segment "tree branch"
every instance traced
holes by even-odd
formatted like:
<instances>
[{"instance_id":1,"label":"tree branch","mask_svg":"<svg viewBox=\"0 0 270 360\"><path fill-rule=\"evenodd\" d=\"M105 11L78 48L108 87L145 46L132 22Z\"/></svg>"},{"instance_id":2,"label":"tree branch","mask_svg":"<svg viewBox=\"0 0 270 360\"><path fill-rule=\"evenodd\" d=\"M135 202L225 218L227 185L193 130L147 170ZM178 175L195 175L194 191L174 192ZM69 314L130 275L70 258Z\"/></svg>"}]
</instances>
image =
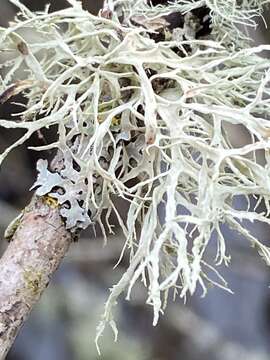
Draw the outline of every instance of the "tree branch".
<instances>
[{"instance_id":1,"label":"tree branch","mask_svg":"<svg viewBox=\"0 0 270 360\"><path fill-rule=\"evenodd\" d=\"M50 204L46 197L40 198L34 196L32 202L25 210L19 225L6 251L0 261L0 359L4 359L12 345L21 327L27 319L33 307L37 302L45 289L48 285L53 274L60 264L67 251L72 240L72 234L65 229L65 225L59 214L59 208Z\"/></svg>"}]
</instances>

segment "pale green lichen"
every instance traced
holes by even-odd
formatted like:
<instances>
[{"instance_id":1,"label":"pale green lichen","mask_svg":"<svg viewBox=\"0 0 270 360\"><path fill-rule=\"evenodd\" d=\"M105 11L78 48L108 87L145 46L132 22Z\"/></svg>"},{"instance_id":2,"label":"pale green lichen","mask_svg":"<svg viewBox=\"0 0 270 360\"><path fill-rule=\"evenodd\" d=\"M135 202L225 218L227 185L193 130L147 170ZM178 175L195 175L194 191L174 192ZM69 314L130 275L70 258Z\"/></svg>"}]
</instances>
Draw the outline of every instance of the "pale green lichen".
<instances>
[{"instance_id":1,"label":"pale green lichen","mask_svg":"<svg viewBox=\"0 0 270 360\"><path fill-rule=\"evenodd\" d=\"M20 8L21 15L9 28L0 30L0 49L8 58L2 65L2 99L7 99L20 88L28 101L20 122L0 120L0 126L11 129L22 128L26 133L0 156L1 163L12 149L22 144L35 132L44 128L57 127L58 141L34 150L58 149L62 155L64 167L55 171L49 169L46 161L40 160L38 164L39 177L35 185L38 195L48 194L57 199L69 230L83 228L98 221L104 233L112 231L109 219L110 212L115 212L127 241L123 249L130 253L130 265L118 283L112 288L98 332L97 339L108 322L116 332L113 320L113 309L119 296L126 290L128 300L134 284L141 278L148 291L147 303L154 307L154 326L166 304L166 299L170 288L181 297L194 293L198 283L205 293L209 282L228 290L225 280L217 273L215 265L229 262L222 224L240 233L255 247L269 265L270 261L269 248L263 244L243 225L242 220L270 224L270 155L270 124L269 120L270 106L270 61L260 56L261 51L270 51L269 44L251 48L246 33L241 31L239 26L256 26L256 19L266 1L207 0L203 1L178 0L165 7L148 5L145 0L107 0L107 8L112 11L112 19L94 16L83 10L80 3L70 0L70 8L53 13L45 12L34 14L16 0L11 1ZM190 11L203 6L210 7L213 28L210 36L198 39L191 38L194 30L189 22L185 28L165 36L165 41L157 42L151 39L151 28L159 16L175 11L191 15ZM127 199L130 203L127 219L121 219L112 199L112 194ZM209 242L216 234L217 252L212 265L205 262L204 257ZM231 129L238 132L241 127L249 136L246 145L232 144ZM246 199L246 209L238 209L234 202L240 198ZM255 208L262 203L267 211L258 214ZM36 32L34 38L27 40L26 34L28 30ZM256 196L256 206L250 206L250 198ZM103 212L107 212L105 222L100 220ZM142 21L145 26L134 26ZM117 18L122 15L124 24ZM210 280L211 272L216 280ZM131 179L138 179L131 185Z\"/></svg>"},{"instance_id":2,"label":"pale green lichen","mask_svg":"<svg viewBox=\"0 0 270 360\"><path fill-rule=\"evenodd\" d=\"M24 213L22 211L8 226L5 231L4 236L5 239L10 242L11 241L13 240L14 235L19 227L21 223L22 218Z\"/></svg>"}]
</instances>

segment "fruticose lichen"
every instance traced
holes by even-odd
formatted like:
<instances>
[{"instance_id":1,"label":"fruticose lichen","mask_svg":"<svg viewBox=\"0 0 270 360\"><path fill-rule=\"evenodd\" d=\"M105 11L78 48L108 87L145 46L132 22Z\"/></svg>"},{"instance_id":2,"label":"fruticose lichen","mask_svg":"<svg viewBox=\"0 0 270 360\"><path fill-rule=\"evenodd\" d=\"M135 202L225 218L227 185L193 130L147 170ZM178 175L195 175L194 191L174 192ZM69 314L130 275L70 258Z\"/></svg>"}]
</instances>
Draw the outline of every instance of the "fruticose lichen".
<instances>
[{"instance_id":1,"label":"fruticose lichen","mask_svg":"<svg viewBox=\"0 0 270 360\"><path fill-rule=\"evenodd\" d=\"M11 129L20 128L26 133L0 156L1 163L11 150L25 142L34 132L53 127L59 136L56 142L33 150L57 149L63 165L55 169L49 168L46 160L38 161L39 176L34 186L40 196L47 194L57 199L67 227L73 231L98 222L104 233L111 231L110 214L115 212L126 239L124 250L130 254L130 265L118 283L112 288L98 332L99 337L107 322L115 329L112 313L118 297L126 290L128 299L135 283L141 278L148 291L147 303L154 307L154 326L165 306L169 290L181 297L194 293L198 283L205 293L209 282L227 290L226 281L217 273L215 265L229 262L222 228L223 224L241 234L255 247L269 265L270 261L269 248L263 244L244 226L242 220L270 224L270 121L270 79L269 60L260 56L261 51L270 51L269 44L251 48L246 28L255 26L264 4L270 2L259 0L180 0L156 6L145 0L127 0L109 1L98 17L83 10L80 2L70 0L68 9L50 13L48 9L35 15L17 0L11 0L21 11L9 28L0 30L0 50L7 58L2 64L2 103L22 91L27 102L20 121L0 120L0 126ZM130 204L126 220L122 219L113 202L112 195L126 199ZM212 264L203 260L210 239L216 239L217 253ZM245 130L248 140L245 145L233 144L231 133ZM172 29L167 17L175 12L183 17L183 25ZM246 199L246 209L240 209L235 205L238 198ZM261 204L267 209L260 213L255 210ZM207 9L208 13L200 18L200 11ZM29 30L35 35L27 40ZM203 34L204 23L208 27Z\"/></svg>"}]
</instances>

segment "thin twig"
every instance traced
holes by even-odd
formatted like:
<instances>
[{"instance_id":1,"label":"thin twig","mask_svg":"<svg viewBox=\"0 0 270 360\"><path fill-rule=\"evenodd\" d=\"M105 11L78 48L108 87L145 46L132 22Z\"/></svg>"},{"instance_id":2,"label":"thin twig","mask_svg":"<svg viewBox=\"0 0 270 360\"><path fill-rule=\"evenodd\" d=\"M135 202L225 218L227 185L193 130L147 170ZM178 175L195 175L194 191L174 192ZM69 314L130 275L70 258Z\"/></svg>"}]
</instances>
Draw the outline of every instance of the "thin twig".
<instances>
[{"instance_id":1,"label":"thin twig","mask_svg":"<svg viewBox=\"0 0 270 360\"><path fill-rule=\"evenodd\" d=\"M3 256L0 260L0 359L4 359L12 345L21 327L27 319L33 307L37 302L45 289L48 285L53 274L60 264L67 251L72 240L71 233L66 230L64 223L61 218L57 207L52 208L43 198L34 197L31 203L26 209L19 226L16 231L12 240Z\"/></svg>"}]
</instances>

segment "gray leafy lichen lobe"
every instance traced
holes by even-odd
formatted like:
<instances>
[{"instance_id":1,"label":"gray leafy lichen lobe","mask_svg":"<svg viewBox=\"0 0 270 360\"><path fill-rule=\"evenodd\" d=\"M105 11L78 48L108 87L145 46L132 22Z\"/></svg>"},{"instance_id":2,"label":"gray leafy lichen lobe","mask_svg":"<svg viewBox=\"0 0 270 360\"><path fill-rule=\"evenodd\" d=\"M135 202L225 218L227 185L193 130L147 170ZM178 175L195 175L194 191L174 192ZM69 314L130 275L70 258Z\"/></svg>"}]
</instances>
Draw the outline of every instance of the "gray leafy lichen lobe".
<instances>
[{"instance_id":1,"label":"gray leafy lichen lobe","mask_svg":"<svg viewBox=\"0 0 270 360\"><path fill-rule=\"evenodd\" d=\"M48 170L48 162L45 160L39 160L37 166L39 173L38 178L33 187L38 187L36 192L38 196L43 196L49 194L58 201L60 205L63 205L60 211L61 215L66 219L66 228L75 230L79 227L86 228L91 222L87 214L85 214L85 210L79 205L79 201L85 200L85 195L87 192L87 188L84 182L74 182L65 176L61 176L62 171L59 173L53 173ZM55 187L58 191L53 193L51 192ZM70 171L72 171L71 164L65 164L69 165ZM67 202L69 203L69 207L64 207Z\"/></svg>"}]
</instances>

